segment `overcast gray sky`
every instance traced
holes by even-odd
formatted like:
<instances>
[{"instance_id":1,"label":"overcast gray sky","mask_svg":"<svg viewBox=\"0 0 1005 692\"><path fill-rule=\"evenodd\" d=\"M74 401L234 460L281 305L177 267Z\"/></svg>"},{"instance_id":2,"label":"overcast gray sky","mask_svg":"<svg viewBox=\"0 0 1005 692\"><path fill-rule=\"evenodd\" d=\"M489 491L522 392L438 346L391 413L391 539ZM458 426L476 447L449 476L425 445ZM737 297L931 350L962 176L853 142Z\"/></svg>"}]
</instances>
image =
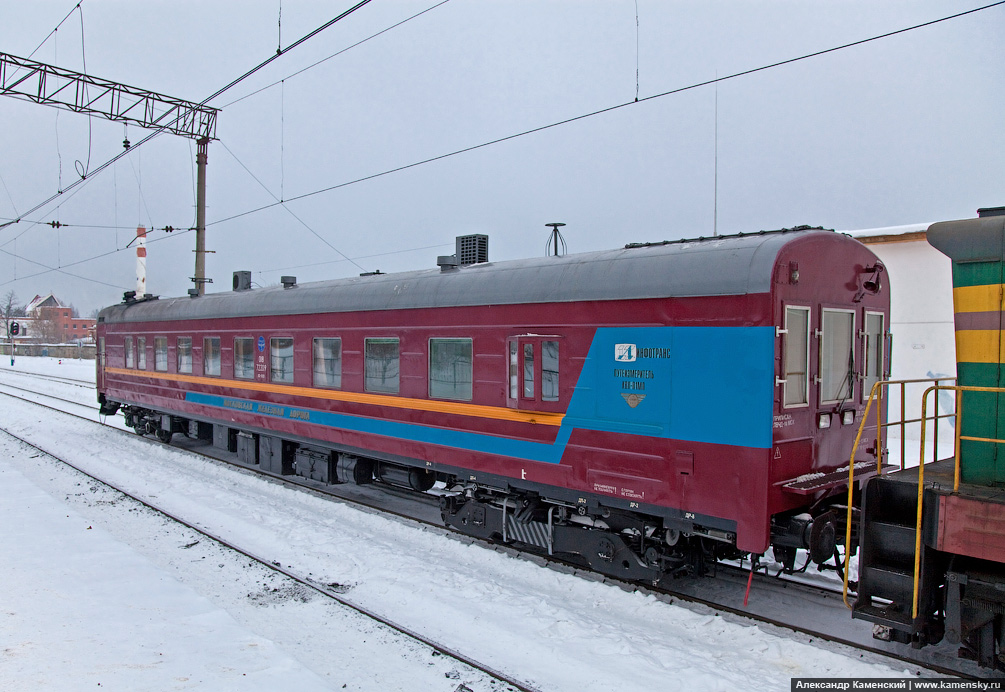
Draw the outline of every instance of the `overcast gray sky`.
<instances>
[{"instance_id":1,"label":"overcast gray sky","mask_svg":"<svg viewBox=\"0 0 1005 692\"><path fill-rule=\"evenodd\" d=\"M629 242L711 235L716 211L719 234L811 224L844 230L972 217L978 207L1005 204L1005 64L1001 52L1005 6L776 68L649 100L656 94L919 24L986 4L980 1L791 0L676 2L665 0L374 0L210 103L222 109L208 164L208 290L229 290L233 270L250 269L257 284L275 284L284 273L308 281L356 274L433 267L437 255L451 253L456 234L487 233L493 260L543 255L550 221L564 222L570 252L617 247ZM356 3L248 0L230 2L84 0L33 58L92 75L198 102L276 52L280 39L285 47ZM119 300L135 283L134 229L194 226L195 144L182 137L161 135L21 222L0 230L0 295L13 288L22 302L51 291L85 313ZM0 96L0 223L11 220L74 181L89 159L92 170L147 134L141 129ZM26 58L75 5L70 0L0 0L0 51ZM157 295L183 295L192 284L195 233L150 232L147 290ZM262 206L627 102L607 113L234 218ZM291 74L434 5L428 12L296 76Z\"/></svg>"}]
</instances>

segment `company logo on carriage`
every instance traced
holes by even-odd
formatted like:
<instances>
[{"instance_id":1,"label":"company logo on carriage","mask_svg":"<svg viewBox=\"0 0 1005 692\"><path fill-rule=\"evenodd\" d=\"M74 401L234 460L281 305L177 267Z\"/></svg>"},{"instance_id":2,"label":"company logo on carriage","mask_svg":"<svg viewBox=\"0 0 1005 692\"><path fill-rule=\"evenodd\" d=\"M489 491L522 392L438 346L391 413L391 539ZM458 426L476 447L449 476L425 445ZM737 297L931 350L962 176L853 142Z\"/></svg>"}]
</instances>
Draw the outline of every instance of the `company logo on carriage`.
<instances>
[{"instance_id":1,"label":"company logo on carriage","mask_svg":"<svg viewBox=\"0 0 1005 692\"><path fill-rule=\"evenodd\" d=\"M635 362L637 355L637 348L635 344L615 344L615 361L620 362Z\"/></svg>"},{"instance_id":2,"label":"company logo on carriage","mask_svg":"<svg viewBox=\"0 0 1005 692\"><path fill-rule=\"evenodd\" d=\"M620 362L633 362L637 359L670 359L670 348L638 348L636 344L615 344L615 361Z\"/></svg>"}]
</instances>

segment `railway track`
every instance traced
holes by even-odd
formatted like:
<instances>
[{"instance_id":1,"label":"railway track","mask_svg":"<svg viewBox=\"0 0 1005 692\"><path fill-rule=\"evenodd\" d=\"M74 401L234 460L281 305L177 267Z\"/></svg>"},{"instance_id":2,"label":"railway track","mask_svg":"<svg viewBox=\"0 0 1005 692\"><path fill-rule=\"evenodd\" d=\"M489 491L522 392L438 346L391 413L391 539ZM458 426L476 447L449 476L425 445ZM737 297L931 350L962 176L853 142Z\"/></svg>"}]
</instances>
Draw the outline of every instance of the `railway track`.
<instances>
[{"instance_id":1,"label":"railway track","mask_svg":"<svg viewBox=\"0 0 1005 692\"><path fill-rule=\"evenodd\" d=\"M83 388L94 391L94 381L68 377L10 369L3 369L3 375L12 375L18 378L32 381L43 380L56 382L64 384Z\"/></svg>"},{"instance_id":2,"label":"railway track","mask_svg":"<svg viewBox=\"0 0 1005 692\"><path fill-rule=\"evenodd\" d=\"M24 394L19 397L26 401L34 401L38 399L56 401L74 406L82 410L92 411L97 415L98 408L96 405L86 404L81 401L39 392L28 388L10 384L5 382L0 382L0 391L5 390L13 390ZM37 399L28 398L29 397L34 397ZM70 412L63 411L65 414Z\"/></svg>"},{"instance_id":3,"label":"railway track","mask_svg":"<svg viewBox=\"0 0 1005 692\"><path fill-rule=\"evenodd\" d=\"M645 586L595 574L573 563L455 534L441 525L437 498L404 491L388 486L377 489L372 486L327 486L309 480L263 473L248 465L236 461L236 456L181 438L172 446L214 461L267 477L271 482L295 488L411 522L417 522L454 539L477 544L522 559L527 559L559 571L576 574L595 581L602 581L628 591L639 591L669 603L684 603L703 607L856 649L864 654L883 656L916 667L915 673L979 677L987 675L968 662L955 659L953 651L929 649L915 650L897 647L872 639L868 624L852 620L835 588L785 580L759 572L754 575L750 601L744 606L743 599L750 570L721 564L716 579L680 579L652 586ZM2 392L10 396L97 424L97 405L90 407L90 416L74 413L21 396ZM163 444L152 438L140 438L123 427L111 426L151 445ZM44 394L34 394L63 402L68 400Z\"/></svg>"},{"instance_id":4,"label":"railway track","mask_svg":"<svg viewBox=\"0 0 1005 692\"><path fill-rule=\"evenodd\" d=\"M435 640L353 601L337 591L339 585L325 585L295 570L256 554L204 527L192 522L93 473L25 438L5 430L4 434L93 481L102 484L116 493L211 541L217 545L280 575L290 582L297 584L343 607L351 610L386 628L476 671L480 672L504 685L503 689L524 692L539 692L538 688Z\"/></svg>"}]
</instances>

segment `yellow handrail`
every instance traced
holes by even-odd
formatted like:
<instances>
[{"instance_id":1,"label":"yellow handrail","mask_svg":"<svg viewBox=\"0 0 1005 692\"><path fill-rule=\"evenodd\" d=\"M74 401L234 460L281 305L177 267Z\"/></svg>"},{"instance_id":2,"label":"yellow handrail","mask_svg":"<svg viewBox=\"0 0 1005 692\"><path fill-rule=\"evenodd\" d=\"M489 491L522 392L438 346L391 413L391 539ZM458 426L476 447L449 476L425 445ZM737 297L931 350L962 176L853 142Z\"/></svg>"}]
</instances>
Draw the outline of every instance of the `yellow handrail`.
<instances>
[{"instance_id":1,"label":"yellow handrail","mask_svg":"<svg viewBox=\"0 0 1005 692\"><path fill-rule=\"evenodd\" d=\"M956 394L956 410L954 450L954 481L953 492L958 494L961 477L961 444L962 440L1005 444L1005 439L985 438L962 435L963 407L963 397L959 395L963 391L1005 393L1005 388L997 387L959 386L961 385L947 386L936 385L927 389L922 397L922 420L927 419L928 393L952 389ZM922 424L921 439L921 454L919 462L918 490L913 585L912 619L917 619L919 612L919 589L920 571L921 529L923 514L924 466L924 454L926 425Z\"/></svg>"},{"instance_id":2,"label":"yellow handrail","mask_svg":"<svg viewBox=\"0 0 1005 692\"><path fill-rule=\"evenodd\" d=\"M924 436L926 417L924 410L921 419L906 419L906 384L935 383L935 387L925 391L940 388L951 389L953 386L941 386L940 382L953 380L957 378L936 378L907 379L878 381L873 385L862 416L850 457L846 525L843 589L843 599L846 606L851 608L848 598L851 533L853 520L855 456L864 430L873 401L877 400L876 415L876 456L877 474L882 475L885 446L883 435L886 428L895 425L900 426L901 451L900 460L901 470L905 469L906 447L906 424L920 423L922 428L921 454L923 458L925 449ZM884 391L892 385L898 385L900 389L901 420L882 422ZM936 444L938 437L938 419L943 418L951 418L955 413L948 413L934 416L936 424ZM937 456L937 446L933 451L933 456Z\"/></svg>"}]
</instances>

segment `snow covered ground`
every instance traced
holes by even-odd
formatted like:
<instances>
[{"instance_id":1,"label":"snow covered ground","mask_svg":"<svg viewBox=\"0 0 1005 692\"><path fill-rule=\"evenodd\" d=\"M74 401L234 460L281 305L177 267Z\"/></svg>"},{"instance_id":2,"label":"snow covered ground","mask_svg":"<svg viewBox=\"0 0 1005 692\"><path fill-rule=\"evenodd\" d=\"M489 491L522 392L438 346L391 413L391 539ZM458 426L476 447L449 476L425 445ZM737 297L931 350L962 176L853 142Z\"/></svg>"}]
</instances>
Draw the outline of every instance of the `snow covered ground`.
<instances>
[{"instance_id":1,"label":"snow covered ground","mask_svg":"<svg viewBox=\"0 0 1005 692\"><path fill-rule=\"evenodd\" d=\"M347 598L544 690L584 692L615 690L776 690L788 687L790 677L898 677L915 671L788 632L757 626L698 607L686 607L537 566L406 521L387 518L302 492L115 430L105 429L0 396L0 426L260 555L343 591ZM0 433L0 688L5 690L162 689L263 690L457 690L462 683L474 691L499 689L488 679L331 603L96 484ZM93 379L93 362L20 357L15 370Z\"/></svg>"}]
</instances>

